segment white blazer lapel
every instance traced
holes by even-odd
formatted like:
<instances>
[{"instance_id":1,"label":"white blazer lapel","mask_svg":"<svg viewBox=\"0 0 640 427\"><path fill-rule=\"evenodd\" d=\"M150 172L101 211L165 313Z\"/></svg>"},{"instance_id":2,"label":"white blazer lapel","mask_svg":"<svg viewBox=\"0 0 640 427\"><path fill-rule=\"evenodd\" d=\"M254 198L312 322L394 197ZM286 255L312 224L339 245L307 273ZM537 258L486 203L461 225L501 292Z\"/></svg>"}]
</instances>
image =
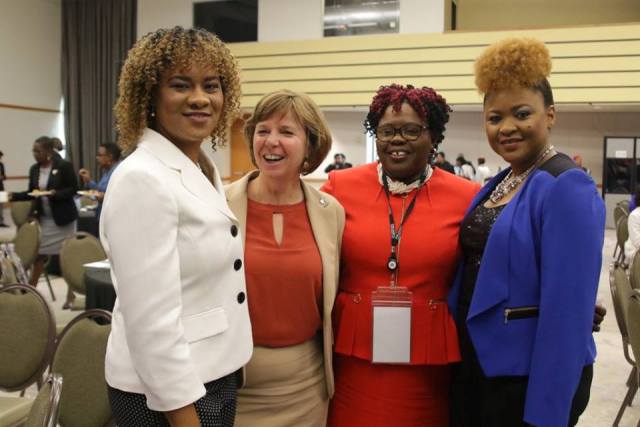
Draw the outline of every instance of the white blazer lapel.
<instances>
[{"instance_id":1,"label":"white blazer lapel","mask_svg":"<svg viewBox=\"0 0 640 427\"><path fill-rule=\"evenodd\" d=\"M209 181L196 164L192 162L189 158L172 143L159 133L147 128L144 132L138 147L149 151L160 160L169 168L179 171L183 186L191 193L206 204L216 209L236 222L236 218L228 207L224 194L221 180L217 170L211 161L214 173L214 185Z\"/></svg>"}]
</instances>

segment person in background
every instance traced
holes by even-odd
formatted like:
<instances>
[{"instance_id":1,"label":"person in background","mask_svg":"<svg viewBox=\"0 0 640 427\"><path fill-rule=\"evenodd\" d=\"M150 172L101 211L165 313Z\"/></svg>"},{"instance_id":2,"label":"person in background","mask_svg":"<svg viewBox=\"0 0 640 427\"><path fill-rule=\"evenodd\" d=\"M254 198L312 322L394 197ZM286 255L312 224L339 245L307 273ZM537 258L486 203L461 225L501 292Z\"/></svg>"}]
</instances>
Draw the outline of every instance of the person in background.
<instances>
[{"instance_id":1,"label":"person in background","mask_svg":"<svg viewBox=\"0 0 640 427\"><path fill-rule=\"evenodd\" d=\"M556 117L552 90L547 79L551 69L551 58L545 45L537 39L509 38L498 42L486 49L475 62L476 85L484 98L484 123L489 146L511 166L492 179L474 199L462 223L460 239L463 254L449 299L450 308L456 317L463 360L454 375L451 410L453 427L516 426L556 427L576 425L588 402L596 348L592 334L596 296L601 267L605 217L604 203L592 179L566 155L556 152L549 139Z\"/></svg>"},{"instance_id":2,"label":"person in background","mask_svg":"<svg viewBox=\"0 0 640 427\"><path fill-rule=\"evenodd\" d=\"M32 268L30 282L35 287L49 257L59 254L63 241L75 233L78 214L74 200L78 188L76 176L72 164L54 155L52 139L46 136L41 136L34 142L32 151L36 163L30 167L28 190L24 192L12 193L10 197L12 201L35 200L33 207L41 229L40 242L38 256ZM76 296L69 288L63 309L70 309Z\"/></svg>"},{"instance_id":3,"label":"person in background","mask_svg":"<svg viewBox=\"0 0 640 427\"><path fill-rule=\"evenodd\" d=\"M456 169L457 175L463 178L473 181L475 176L475 169L471 163L467 160L465 158L461 153L456 159Z\"/></svg>"},{"instance_id":4,"label":"person in background","mask_svg":"<svg viewBox=\"0 0 640 427\"><path fill-rule=\"evenodd\" d=\"M319 108L307 95L286 90L281 90L266 95L257 103L254 113L245 125L245 137L249 145L252 160L257 169L227 187L226 192L230 207L238 219L244 241L248 297L254 344L253 356L246 367L246 384L238 393L236 427L279 427L288 426L325 427L327 409L334 390L332 353L333 333L331 314L337 289L341 242L344 223L344 211L334 198L317 190L302 180L301 176L313 172L323 161L331 147L331 135L327 124Z\"/></svg>"},{"instance_id":5,"label":"person in background","mask_svg":"<svg viewBox=\"0 0 640 427\"><path fill-rule=\"evenodd\" d=\"M216 36L204 30L176 28L156 30L142 37L129 51L120 75L118 99L114 108L119 146L130 154L113 173L104 200L100 229L101 240L109 257L113 282L117 294L106 353L105 374L114 422L121 427L157 426L204 427L230 427L234 424L238 371L249 359L252 351L251 326L247 307L242 244L237 220L228 207L219 173L201 148L202 142L224 140L230 121L239 111L240 83L237 64L229 50Z\"/></svg>"},{"instance_id":6,"label":"person in background","mask_svg":"<svg viewBox=\"0 0 640 427\"><path fill-rule=\"evenodd\" d=\"M450 363L459 361L460 356L454 322L446 303L459 255L458 235L460 223L469 204L479 188L477 184L431 166L444 135L450 109L443 97L430 88L392 84L380 88L371 102L365 124L366 131L375 137L379 161L336 173L332 172L322 190L334 196L345 207L346 221L342 245L339 289L333 312L335 339L334 363L336 390L330 405L328 427L449 426ZM392 330L394 335L407 337L410 343L404 358L396 363L380 363L373 360L373 303L378 287L405 287L411 294L409 323ZM379 327L394 328L395 324L381 322Z\"/></svg>"},{"instance_id":7,"label":"person in background","mask_svg":"<svg viewBox=\"0 0 640 427\"><path fill-rule=\"evenodd\" d=\"M640 205L640 187L634 195L634 206L632 210L630 206L630 213L627 219L629 236L624 246L625 256L627 265L631 265L637 252L640 247L640 209L636 208Z\"/></svg>"},{"instance_id":8,"label":"person in background","mask_svg":"<svg viewBox=\"0 0 640 427\"><path fill-rule=\"evenodd\" d=\"M0 151L0 191L5 191L4 180L5 182L6 178L5 166L2 160L4 155L2 151ZM4 222L4 204L0 202L0 227L1 227L5 228L9 226Z\"/></svg>"},{"instance_id":9,"label":"person in background","mask_svg":"<svg viewBox=\"0 0 640 427\"><path fill-rule=\"evenodd\" d=\"M351 163L346 162L346 157L344 154L340 153L336 153L334 156L334 162L326 167L324 170L325 173L329 173L333 170L338 170L347 169L352 167Z\"/></svg>"},{"instance_id":10,"label":"person in background","mask_svg":"<svg viewBox=\"0 0 640 427\"><path fill-rule=\"evenodd\" d=\"M477 159L478 165L477 169L476 167L476 172L474 180L482 185L491 177L491 173L490 168L486 165L486 161L484 157L480 157Z\"/></svg>"},{"instance_id":11,"label":"person in background","mask_svg":"<svg viewBox=\"0 0 640 427\"><path fill-rule=\"evenodd\" d=\"M53 146L53 156L57 158L62 159L60 152L63 151L64 147L62 142L59 138L55 137L52 137L51 139Z\"/></svg>"},{"instance_id":12,"label":"person in background","mask_svg":"<svg viewBox=\"0 0 640 427\"><path fill-rule=\"evenodd\" d=\"M583 165L583 159L581 155L575 155L573 158L573 160L579 168L580 167L587 175L591 175L591 171Z\"/></svg>"},{"instance_id":13,"label":"person in background","mask_svg":"<svg viewBox=\"0 0 640 427\"><path fill-rule=\"evenodd\" d=\"M84 184L84 189L95 190L94 197L98 200L97 217L99 219L105 192L112 174L120 162L121 155L121 151L117 144L111 143L101 143L96 157L98 165L102 172L102 176L98 182L93 180L90 173L87 169L83 168L78 172Z\"/></svg>"},{"instance_id":14,"label":"person in background","mask_svg":"<svg viewBox=\"0 0 640 427\"><path fill-rule=\"evenodd\" d=\"M435 159L434 166L444 170L450 173L455 175L456 174L454 166L449 162L446 159L445 154L443 151L439 151L441 152L438 152Z\"/></svg>"}]
</instances>

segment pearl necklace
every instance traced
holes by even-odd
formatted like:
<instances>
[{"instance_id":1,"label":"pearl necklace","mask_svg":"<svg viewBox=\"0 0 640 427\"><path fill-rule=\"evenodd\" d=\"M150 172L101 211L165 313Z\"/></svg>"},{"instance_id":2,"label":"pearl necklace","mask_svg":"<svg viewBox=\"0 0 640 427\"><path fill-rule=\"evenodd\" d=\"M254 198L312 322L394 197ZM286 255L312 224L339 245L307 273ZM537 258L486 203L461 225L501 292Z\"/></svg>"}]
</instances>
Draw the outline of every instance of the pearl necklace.
<instances>
[{"instance_id":1,"label":"pearl necklace","mask_svg":"<svg viewBox=\"0 0 640 427\"><path fill-rule=\"evenodd\" d=\"M394 180L387 175L388 186L390 193L395 195L402 194L406 194L420 187L421 185L426 183L431 177L433 172L433 168L428 164L427 164L424 175L425 177L424 182L418 179L408 184L402 183L404 182ZM378 163L377 166L378 180L381 186L384 186L382 177L384 173L381 163Z\"/></svg>"},{"instance_id":2,"label":"pearl necklace","mask_svg":"<svg viewBox=\"0 0 640 427\"><path fill-rule=\"evenodd\" d=\"M507 195L521 184L535 168L539 166L549 153L554 150L554 146L549 146L536 160L526 171L514 177L512 169L507 175L496 187L491 194L489 198L492 203L496 204Z\"/></svg>"}]
</instances>

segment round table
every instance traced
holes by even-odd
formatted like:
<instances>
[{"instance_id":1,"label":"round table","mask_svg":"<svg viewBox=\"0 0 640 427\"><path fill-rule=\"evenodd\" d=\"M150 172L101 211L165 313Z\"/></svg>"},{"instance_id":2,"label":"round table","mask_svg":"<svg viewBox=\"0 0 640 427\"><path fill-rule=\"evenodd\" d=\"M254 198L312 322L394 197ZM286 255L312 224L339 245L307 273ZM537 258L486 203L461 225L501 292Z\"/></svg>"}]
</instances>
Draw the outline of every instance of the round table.
<instances>
[{"instance_id":1,"label":"round table","mask_svg":"<svg viewBox=\"0 0 640 427\"><path fill-rule=\"evenodd\" d=\"M116 298L115 290L112 283L109 269L100 269L86 268L85 273L86 299L86 309L103 309L112 312Z\"/></svg>"}]
</instances>

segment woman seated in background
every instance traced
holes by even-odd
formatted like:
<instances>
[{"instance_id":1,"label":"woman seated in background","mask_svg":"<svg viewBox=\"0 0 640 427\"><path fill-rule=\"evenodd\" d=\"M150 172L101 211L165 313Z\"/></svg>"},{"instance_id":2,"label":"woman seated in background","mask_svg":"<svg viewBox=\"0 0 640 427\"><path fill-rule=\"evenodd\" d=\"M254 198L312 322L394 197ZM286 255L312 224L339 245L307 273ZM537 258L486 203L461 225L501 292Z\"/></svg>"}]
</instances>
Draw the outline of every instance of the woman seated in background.
<instances>
[{"instance_id":1,"label":"woman seated in background","mask_svg":"<svg viewBox=\"0 0 640 427\"><path fill-rule=\"evenodd\" d=\"M78 215L74 199L77 189L77 180L71 163L55 155L52 139L43 135L34 142L32 151L36 163L30 167L28 191L11 194L11 201L30 200L35 200L33 207L35 215L40 225L41 232L38 256L32 268L30 282L35 287L49 257L59 254L63 241L74 234L76 230L76 220ZM73 293L69 287L63 309L67 309L71 307L75 298Z\"/></svg>"},{"instance_id":2,"label":"woman seated in background","mask_svg":"<svg viewBox=\"0 0 640 427\"><path fill-rule=\"evenodd\" d=\"M253 356L246 367L246 384L238 393L236 425L242 427L325 426L329 398L333 395L332 345L333 339L331 315L337 287L340 247L344 222L344 211L334 198L320 192L301 180L301 175L311 174L321 163L331 148L331 136L324 117L314 102L306 95L281 89L267 95L259 101L252 116L245 125L245 137L249 145L253 163L257 169L226 188L229 205L240 222L244 242L247 289L254 344Z\"/></svg>"},{"instance_id":3,"label":"woman seated in background","mask_svg":"<svg viewBox=\"0 0 640 427\"><path fill-rule=\"evenodd\" d=\"M476 83L484 98L484 120L489 146L511 166L498 174L476 196L462 224L460 240L464 255L449 300L451 309L456 315L463 360L454 377L452 405L452 426L457 427L533 426L540 427L574 426L588 403L595 353L592 331L593 314L601 265L605 211L603 202L592 179L566 155L556 152L550 142L550 133L556 118L553 95L547 78L551 68L551 58L544 44L534 39L514 38L499 42L485 50L475 63Z\"/></svg>"},{"instance_id":4,"label":"woman seated in background","mask_svg":"<svg viewBox=\"0 0 640 427\"><path fill-rule=\"evenodd\" d=\"M640 209L635 207L630 213L627 219L629 236L624 246L625 256L627 265L632 265L635 255L640 247ZM640 188L634 196L634 206L639 206L640 206Z\"/></svg>"},{"instance_id":5,"label":"woman seated in background","mask_svg":"<svg viewBox=\"0 0 640 427\"><path fill-rule=\"evenodd\" d=\"M454 275L459 253L458 235L460 223L469 204L479 188L477 184L431 166L444 135L450 109L445 100L431 88L395 85L380 87L371 103L365 123L366 130L375 137L379 162L331 173L323 190L334 196L345 208L346 222L342 244L340 282L333 315L335 330L335 395L331 403L328 425L332 427L449 426L450 363L459 361L460 357L454 321L445 302ZM411 313L402 325L379 318L376 324L379 333L374 333L373 299L380 287L405 288ZM375 361L373 349L375 336L384 347L396 337L404 337L402 354L393 360L385 355Z\"/></svg>"},{"instance_id":6,"label":"woman seated in background","mask_svg":"<svg viewBox=\"0 0 640 427\"><path fill-rule=\"evenodd\" d=\"M242 243L238 235L237 221L228 207L219 175L201 149L202 141L224 138L230 118L236 114L239 106L240 86L236 62L226 46L214 35L204 30L176 28L160 29L141 38L129 52L121 73L115 113L120 146L131 153L113 173L104 201L101 222L101 239L111 263L111 275L117 295L106 354L105 373L114 420L121 427L156 426L233 426L236 402L237 371L249 360L252 348L250 323L245 296Z\"/></svg>"},{"instance_id":7,"label":"woman seated in background","mask_svg":"<svg viewBox=\"0 0 640 427\"><path fill-rule=\"evenodd\" d=\"M89 171L84 168L79 170L79 174L84 184L85 189L94 190L94 195L98 202L97 217L99 219L105 192L112 174L120 162L121 152L120 148L115 143L101 143L99 147L96 158L98 165L102 172L102 176L98 182L93 180Z\"/></svg>"}]
</instances>

